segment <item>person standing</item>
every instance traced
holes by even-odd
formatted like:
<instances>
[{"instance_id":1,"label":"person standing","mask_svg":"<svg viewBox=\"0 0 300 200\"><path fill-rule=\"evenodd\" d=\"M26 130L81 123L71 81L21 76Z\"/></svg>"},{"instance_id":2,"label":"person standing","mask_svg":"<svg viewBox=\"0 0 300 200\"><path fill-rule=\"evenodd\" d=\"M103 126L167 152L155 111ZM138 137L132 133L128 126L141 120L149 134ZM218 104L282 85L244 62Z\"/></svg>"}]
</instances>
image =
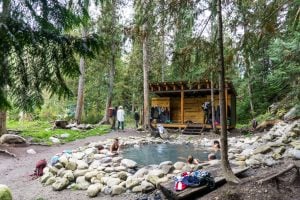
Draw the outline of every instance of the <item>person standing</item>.
<instances>
[{"instance_id":1,"label":"person standing","mask_svg":"<svg viewBox=\"0 0 300 200\"><path fill-rule=\"evenodd\" d=\"M125 113L122 106L119 106L119 108L117 112L118 127L118 131L120 129L120 125L123 131L124 129L124 125Z\"/></svg>"},{"instance_id":2,"label":"person standing","mask_svg":"<svg viewBox=\"0 0 300 200\"><path fill-rule=\"evenodd\" d=\"M134 116L135 121L136 125L136 128L138 128L140 117L139 113L137 112L139 111L135 111Z\"/></svg>"}]
</instances>

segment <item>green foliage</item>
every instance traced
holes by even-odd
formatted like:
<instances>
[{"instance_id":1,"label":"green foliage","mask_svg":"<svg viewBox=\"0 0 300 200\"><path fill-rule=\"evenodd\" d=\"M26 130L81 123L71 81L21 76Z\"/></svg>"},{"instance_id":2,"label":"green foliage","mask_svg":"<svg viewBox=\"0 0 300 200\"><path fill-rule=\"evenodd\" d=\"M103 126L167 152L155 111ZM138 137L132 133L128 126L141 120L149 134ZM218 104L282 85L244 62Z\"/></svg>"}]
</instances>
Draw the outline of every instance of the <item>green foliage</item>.
<instances>
[{"instance_id":1,"label":"green foliage","mask_svg":"<svg viewBox=\"0 0 300 200\"><path fill-rule=\"evenodd\" d=\"M30 138L33 142L39 142L43 143L52 144L48 137L55 137L59 138L62 143L67 142L68 142L87 137L92 136L100 135L108 133L110 130L110 126L107 125L99 126L93 129L84 131L78 131L67 129L56 129L52 130L52 123L44 121L8 121L7 125L8 129L18 130L22 131L21 136L22 136L26 138ZM66 138L60 138L61 133L62 134L66 134L64 133L68 133L70 136Z\"/></svg>"}]
</instances>

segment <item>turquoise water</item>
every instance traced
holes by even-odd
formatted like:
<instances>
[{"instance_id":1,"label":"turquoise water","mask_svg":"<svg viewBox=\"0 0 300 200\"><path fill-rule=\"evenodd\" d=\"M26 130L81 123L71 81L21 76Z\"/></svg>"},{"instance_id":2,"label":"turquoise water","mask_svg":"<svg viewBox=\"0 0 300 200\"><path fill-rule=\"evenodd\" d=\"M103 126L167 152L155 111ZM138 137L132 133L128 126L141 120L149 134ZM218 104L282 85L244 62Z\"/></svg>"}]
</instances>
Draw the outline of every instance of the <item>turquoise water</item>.
<instances>
[{"instance_id":1,"label":"turquoise water","mask_svg":"<svg viewBox=\"0 0 300 200\"><path fill-rule=\"evenodd\" d=\"M153 164L159 164L164 161L171 161L174 163L180 161L186 162L188 156L191 155L195 158L201 161L199 162L207 161L207 157L210 152L206 149L192 146L194 145L165 144L149 144L145 145L142 145L138 148L131 147L122 150L122 157L133 160L137 162L138 164L143 166Z\"/></svg>"}]
</instances>

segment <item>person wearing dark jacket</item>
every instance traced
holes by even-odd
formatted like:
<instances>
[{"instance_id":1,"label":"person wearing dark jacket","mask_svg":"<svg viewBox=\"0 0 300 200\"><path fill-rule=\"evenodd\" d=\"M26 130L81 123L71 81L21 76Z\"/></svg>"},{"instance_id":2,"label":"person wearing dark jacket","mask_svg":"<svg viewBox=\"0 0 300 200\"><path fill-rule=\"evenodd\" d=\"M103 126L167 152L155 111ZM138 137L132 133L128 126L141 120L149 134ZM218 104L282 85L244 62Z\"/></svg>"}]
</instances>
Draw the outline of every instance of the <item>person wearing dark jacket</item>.
<instances>
[{"instance_id":1,"label":"person wearing dark jacket","mask_svg":"<svg viewBox=\"0 0 300 200\"><path fill-rule=\"evenodd\" d=\"M135 111L134 116L134 117L136 124L136 128L138 128L140 117L139 113L137 112L139 111Z\"/></svg>"}]
</instances>

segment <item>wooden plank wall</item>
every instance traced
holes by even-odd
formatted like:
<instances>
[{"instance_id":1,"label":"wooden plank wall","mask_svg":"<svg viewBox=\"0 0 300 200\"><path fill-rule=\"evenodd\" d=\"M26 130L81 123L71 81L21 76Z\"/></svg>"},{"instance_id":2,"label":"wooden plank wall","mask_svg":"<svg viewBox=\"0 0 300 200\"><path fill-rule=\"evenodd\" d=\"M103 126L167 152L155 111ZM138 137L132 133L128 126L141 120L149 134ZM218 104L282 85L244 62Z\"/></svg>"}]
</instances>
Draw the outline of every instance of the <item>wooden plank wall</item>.
<instances>
[{"instance_id":1,"label":"wooden plank wall","mask_svg":"<svg viewBox=\"0 0 300 200\"><path fill-rule=\"evenodd\" d=\"M184 98L184 122L188 121L192 121L194 123L204 123L204 113L201 107L202 104L206 101L210 101L211 99L210 95L208 95L204 97L190 98ZM152 106L168 107L170 109L171 121L174 123L181 123L181 99L180 97L172 98L166 97L162 97L160 98L152 98L151 105ZM219 104L219 99L218 95L215 95L215 103L214 101L215 109ZM232 95L228 94L227 98L227 104L231 105L230 104L231 102L231 96Z\"/></svg>"}]
</instances>

